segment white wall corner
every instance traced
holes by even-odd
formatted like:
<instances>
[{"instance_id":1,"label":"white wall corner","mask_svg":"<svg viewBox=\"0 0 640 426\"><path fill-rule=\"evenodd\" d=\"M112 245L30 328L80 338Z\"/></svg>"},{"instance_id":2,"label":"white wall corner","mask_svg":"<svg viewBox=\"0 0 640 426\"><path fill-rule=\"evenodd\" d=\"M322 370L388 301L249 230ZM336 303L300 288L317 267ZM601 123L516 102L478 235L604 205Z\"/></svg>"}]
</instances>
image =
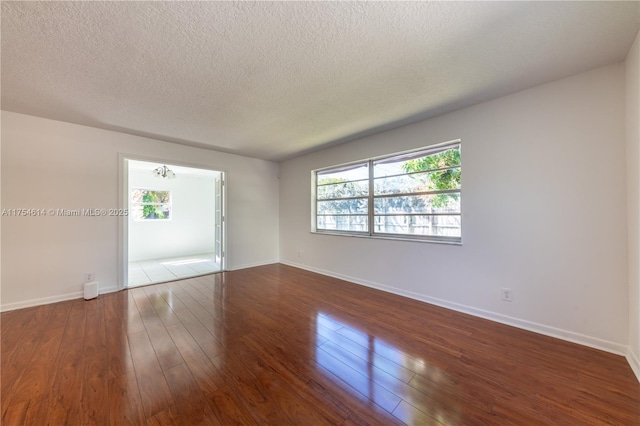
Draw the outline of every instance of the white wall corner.
<instances>
[{"instance_id":1,"label":"white wall corner","mask_svg":"<svg viewBox=\"0 0 640 426\"><path fill-rule=\"evenodd\" d=\"M640 32L638 32L626 58L625 65L626 100L625 134L626 138L627 194L627 240L629 324L629 346L626 357L637 378L640 382L640 248Z\"/></svg>"},{"instance_id":2,"label":"white wall corner","mask_svg":"<svg viewBox=\"0 0 640 426\"><path fill-rule=\"evenodd\" d=\"M631 348L629 348L626 355L626 358L630 366L639 382L640 382L640 356L637 355L639 354L635 354Z\"/></svg>"},{"instance_id":3,"label":"white wall corner","mask_svg":"<svg viewBox=\"0 0 640 426\"><path fill-rule=\"evenodd\" d=\"M400 289L380 283L364 280L349 276L334 273L330 271L299 264L281 259L283 264L317 273L368 287L442 307L500 323L522 329L604 351L618 355L624 356L629 353L627 345L622 344L582 334L516 318L497 313L476 308Z\"/></svg>"}]
</instances>

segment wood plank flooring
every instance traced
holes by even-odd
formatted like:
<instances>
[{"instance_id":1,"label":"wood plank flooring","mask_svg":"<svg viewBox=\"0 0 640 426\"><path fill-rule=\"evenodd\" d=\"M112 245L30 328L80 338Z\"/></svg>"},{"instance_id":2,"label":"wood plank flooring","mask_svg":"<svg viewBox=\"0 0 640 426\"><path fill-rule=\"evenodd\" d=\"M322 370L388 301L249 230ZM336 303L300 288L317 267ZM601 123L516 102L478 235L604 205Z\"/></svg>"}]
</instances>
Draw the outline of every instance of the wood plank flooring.
<instances>
[{"instance_id":1,"label":"wood plank flooring","mask_svg":"<svg viewBox=\"0 0 640 426\"><path fill-rule=\"evenodd\" d=\"M640 386L624 358L287 266L271 265L106 294L90 301L76 300L1 314L1 404L3 425L334 425L640 425Z\"/></svg>"}]
</instances>

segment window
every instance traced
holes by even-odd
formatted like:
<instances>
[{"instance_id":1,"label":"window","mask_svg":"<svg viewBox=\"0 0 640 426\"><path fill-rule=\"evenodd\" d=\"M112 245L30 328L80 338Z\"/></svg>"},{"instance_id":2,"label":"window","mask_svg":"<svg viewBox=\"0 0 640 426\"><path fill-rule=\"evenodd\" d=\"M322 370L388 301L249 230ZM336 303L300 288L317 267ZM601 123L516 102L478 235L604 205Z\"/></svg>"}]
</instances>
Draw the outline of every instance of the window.
<instances>
[{"instance_id":1,"label":"window","mask_svg":"<svg viewBox=\"0 0 640 426\"><path fill-rule=\"evenodd\" d=\"M333 233L452 242L461 242L461 173L460 140L452 143L441 144L414 151L386 156L341 166L314 171L315 201L314 232Z\"/></svg>"},{"instance_id":2,"label":"window","mask_svg":"<svg viewBox=\"0 0 640 426\"><path fill-rule=\"evenodd\" d=\"M369 194L369 163L361 163L343 167L330 169L317 172L317 197L316 208L318 229L360 232L368 232L369 226L368 204Z\"/></svg>"},{"instance_id":3,"label":"window","mask_svg":"<svg viewBox=\"0 0 640 426\"><path fill-rule=\"evenodd\" d=\"M134 188L131 193L132 209L132 213L133 219L138 221L155 220L169 220L171 217L171 200L170 191L160 191L138 188Z\"/></svg>"}]
</instances>

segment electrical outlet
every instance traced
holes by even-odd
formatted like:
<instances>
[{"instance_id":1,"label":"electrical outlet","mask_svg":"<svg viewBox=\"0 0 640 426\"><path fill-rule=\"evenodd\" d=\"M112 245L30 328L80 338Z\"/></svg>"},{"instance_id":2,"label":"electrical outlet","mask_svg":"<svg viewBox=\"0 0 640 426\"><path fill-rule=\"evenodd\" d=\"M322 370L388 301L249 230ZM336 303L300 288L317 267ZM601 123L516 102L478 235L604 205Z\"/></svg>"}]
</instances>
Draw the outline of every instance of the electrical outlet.
<instances>
[{"instance_id":1,"label":"electrical outlet","mask_svg":"<svg viewBox=\"0 0 640 426\"><path fill-rule=\"evenodd\" d=\"M502 299L503 301L512 302L513 300L513 298L512 289L508 288L502 288L501 291Z\"/></svg>"},{"instance_id":2,"label":"electrical outlet","mask_svg":"<svg viewBox=\"0 0 640 426\"><path fill-rule=\"evenodd\" d=\"M85 282L89 282L94 281L95 275L94 273L85 273Z\"/></svg>"}]
</instances>

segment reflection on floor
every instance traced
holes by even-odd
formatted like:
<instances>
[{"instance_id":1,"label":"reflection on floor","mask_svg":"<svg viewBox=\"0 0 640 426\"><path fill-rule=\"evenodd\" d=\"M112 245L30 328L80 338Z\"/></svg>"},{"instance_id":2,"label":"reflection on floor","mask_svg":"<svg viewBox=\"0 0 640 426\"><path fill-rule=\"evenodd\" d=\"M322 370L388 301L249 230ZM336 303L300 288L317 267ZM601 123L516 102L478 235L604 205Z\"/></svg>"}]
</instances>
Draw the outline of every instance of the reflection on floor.
<instances>
[{"instance_id":1,"label":"reflection on floor","mask_svg":"<svg viewBox=\"0 0 640 426\"><path fill-rule=\"evenodd\" d=\"M217 272L221 269L217 263L216 265L214 253L205 253L196 255L158 259L153 259L134 262L129 262L128 275L128 285L129 287L169 281L211 273Z\"/></svg>"}]
</instances>

